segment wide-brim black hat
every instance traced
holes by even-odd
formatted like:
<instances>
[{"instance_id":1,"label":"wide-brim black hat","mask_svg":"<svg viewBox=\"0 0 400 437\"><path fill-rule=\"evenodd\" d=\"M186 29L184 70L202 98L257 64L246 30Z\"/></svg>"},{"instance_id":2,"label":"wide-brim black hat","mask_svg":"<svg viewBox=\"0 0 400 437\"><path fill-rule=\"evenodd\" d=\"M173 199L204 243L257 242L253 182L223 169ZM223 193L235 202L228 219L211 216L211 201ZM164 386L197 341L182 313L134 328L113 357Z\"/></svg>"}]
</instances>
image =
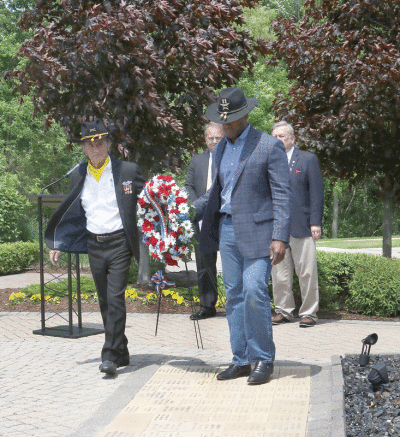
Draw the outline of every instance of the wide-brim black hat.
<instances>
[{"instance_id":1,"label":"wide-brim black hat","mask_svg":"<svg viewBox=\"0 0 400 437\"><path fill-rule=\"evenodd\" d=\"M259 103L259 99L253 98L246 98L242 89L238 87L222 89L217 102L210 105L205 112L205 116L211 121L218 124L223 124L236 121L242 118L246 115Z\"/></svg>"},{"instance_id":2,"label":"wide-brim black hat","mask_svg":"<svg viewBox=\"0 0 400 437\"><path fill-rule=\"evenodd\" d=\"M74 142L80 142L80 143L92 141L99 141L104 137L110 135L106 128L102 120L96 119L92 122L86 122L82 123L81 128L81 139L74 139Z\"/></svg>"}]
</instances>

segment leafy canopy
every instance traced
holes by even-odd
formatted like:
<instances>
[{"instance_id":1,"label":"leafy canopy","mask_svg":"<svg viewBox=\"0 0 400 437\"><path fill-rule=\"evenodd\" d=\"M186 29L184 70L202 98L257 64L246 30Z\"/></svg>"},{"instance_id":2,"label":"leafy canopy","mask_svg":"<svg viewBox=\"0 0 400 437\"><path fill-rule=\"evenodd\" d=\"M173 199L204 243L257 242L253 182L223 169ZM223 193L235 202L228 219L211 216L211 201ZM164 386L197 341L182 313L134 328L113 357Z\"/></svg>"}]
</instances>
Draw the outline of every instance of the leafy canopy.
<instances>
[{"instance_id":1,"label":"leafy canopy","mask_svg":"<svg viewBox=\"0 0 400 437\"><path fill-rule=\"evenodd\" d=\"M12 81L22 95L33 94L34 115L42 111L46 114L45 127L49 128L54 120L63 125L69 140L79 136L80 124L91 117L113 119L119 131L118 143L130 149L135 159L148 169L154 161L168 163L181 148L192 148L201 141L204 122L201 118L204 108L214 97L213 90L233 85L245 70L251 72L258 55L265 49L264 41L252 39L247 31L238 27L244 24L242 6L254 7L257 1L243 0L220 1L200 0L112 0L104 1L80 0L37 0L34 8L24 13L18 25L24 30L35 30L34 36L23 43L18 56L27 58L25 67L6 72L4 76Z\"/></svg>"},{"instance_id":2,"label":"leafy canopy","mask_svg":"<svg viewBox=\"0 0 400 437\"><path fill-rule=\"evenodd\" d=\"M275 110L279 117L289 119L295 126L300 138L305 141L309 150L317 153L323 167L330 175L361 180L366 177L381 174L380 185L391 191L392 196L399 195L400 159L399 135L400 113L400 0L320 0L306 0L305 5L305 16L298 26L290 19L278 18L272 25L277 38L268 42L269 64L276 65L278 60L285 60L288 70L288 79L294 82L287 98L280 99L275 102Z\"/></svg>"},{"instance_id":3,"label":"leafy canopy","mask_svg":"<svg viewBox=\"0 0 400 437\"><path fill-rule=\"evenodd\" d=\"M32 120L33 103L28 98L21 105L18 100L18 96L12 93L12 84L7 81L0 81L0 186L6 186L21 194L40 192L41 188L59 177L78 161L79 157L65 150L66 139L60 127L55 125L45 132L39 120ZM6 4L0 1L0 71L9 69L15 66L15 56L24 41L34 33L24 33L16 24L22 12L20 8L34 5L34 0L8 0ZM20 57L18 67L23 68L26 61ZM56 185L53 190L62 191L62 187Z\"/></svg>"}]
</instances>

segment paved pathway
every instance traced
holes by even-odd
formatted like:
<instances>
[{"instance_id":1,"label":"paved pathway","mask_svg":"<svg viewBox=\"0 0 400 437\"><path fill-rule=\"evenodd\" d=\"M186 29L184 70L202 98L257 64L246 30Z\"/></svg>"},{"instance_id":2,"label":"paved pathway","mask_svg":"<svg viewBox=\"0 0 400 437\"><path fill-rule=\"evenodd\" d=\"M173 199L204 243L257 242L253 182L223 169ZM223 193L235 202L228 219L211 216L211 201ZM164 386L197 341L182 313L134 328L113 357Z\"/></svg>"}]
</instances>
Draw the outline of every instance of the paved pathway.
<instances>
[{"instance_id":1,"label":"paved pathway","mask_svg":"<svg viewBox=\"0 0 400 437\"><path fill-rule=\"evenodd\" d=\"M276 370L270 384L258 387L248 387L243 378L230 382L216 381L214 377L220 367L229 364L231 357L226 317L218 317L199 322L204 349L198 349L193 324L186 315L161 314L157 338L154 336L155 314L128 314L127 325L131 365L119 370L116 377L103 376L98 370L103 335L72 339L35 335L31 332L40 328L40 314L36 312L27 313L9 312L0 314L0 436L15 437L211 437L265 437L271 435L282 437L319 437L344 436L340 356L347 353L360 354L361 340L374 331L379 335L378 343L370 348L373 354L398 353L400 346L400 323L321 320L315 328L301 330L296 322L274 328L274 339L277 347ZM83 313L84 326L101 327L100 313ZM20 288L30 274L12 275L12 287ZM66 324L63 320L52 318L46 326ZM7 288L9 277L0 277L0 289Z\"/></svg>"}]
</instances>

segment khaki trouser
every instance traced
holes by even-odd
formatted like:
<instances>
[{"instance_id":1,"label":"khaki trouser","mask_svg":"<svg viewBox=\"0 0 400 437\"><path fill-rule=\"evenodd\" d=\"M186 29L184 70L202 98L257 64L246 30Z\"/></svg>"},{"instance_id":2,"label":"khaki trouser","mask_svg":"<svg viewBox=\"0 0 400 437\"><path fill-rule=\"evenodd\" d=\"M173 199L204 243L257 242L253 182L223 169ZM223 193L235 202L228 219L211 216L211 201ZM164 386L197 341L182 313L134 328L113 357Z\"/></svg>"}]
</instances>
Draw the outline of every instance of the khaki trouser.
<instances>
[{"instance_id":1,"label":"khaki trouser","mask_svg":"<svg viewBox=\"0 0 400 437\"><path fill-rule=\"evenodd\" d=\"M317 319L317 313L319 306L319 299L318 278L316 252L316 246L311 236L304 238L296 238L290 237L290 248L286 250L285 259L277 265L272 267L272 272L273 296L276 314L281 314L288 319L292 321L295 308L295 303L292 290L294 269L299 279L302 302L299 312L299 317L310 317L315 320Z\"/></svg>"}]
</instances>

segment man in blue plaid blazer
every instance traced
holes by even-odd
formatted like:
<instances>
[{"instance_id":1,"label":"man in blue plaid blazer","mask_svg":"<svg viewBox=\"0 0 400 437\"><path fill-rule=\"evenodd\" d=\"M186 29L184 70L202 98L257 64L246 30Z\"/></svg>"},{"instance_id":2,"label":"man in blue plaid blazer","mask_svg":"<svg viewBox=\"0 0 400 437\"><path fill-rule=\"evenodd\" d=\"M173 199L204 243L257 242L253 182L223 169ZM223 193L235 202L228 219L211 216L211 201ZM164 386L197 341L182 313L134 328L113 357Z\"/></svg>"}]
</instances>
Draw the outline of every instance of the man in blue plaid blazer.
<instances>
[{"instance_id":1,"label":"man in blue plaid blazer","mask_svg":"<svg viewBox=\"0 0 400 437\"><path fill-rule=\"evenodd\" d=\"M200 237L200 249L204 254L220 250L224 283L227 295L226 311L230 330L230 339L233 356L232 363L227 369L216 376L220 380L228 380L247 375L249 384L261 384L267 382L272 374L275 351L272 333L270 298L268 292L268 283L272 265L276 265L284 259L286 245L289 240L290 199L289 172L284 146L281 141L249 125L247 120L248 114L258 103L258 99L245 98L242 88L228 88L221 91L218 101L207 108L206 117L213 122L221 124L226 135L213 150L213 157L216 171L211 189L193 204L196 208L196 220L203 219Z\"/></svg>"}]
</instances>

